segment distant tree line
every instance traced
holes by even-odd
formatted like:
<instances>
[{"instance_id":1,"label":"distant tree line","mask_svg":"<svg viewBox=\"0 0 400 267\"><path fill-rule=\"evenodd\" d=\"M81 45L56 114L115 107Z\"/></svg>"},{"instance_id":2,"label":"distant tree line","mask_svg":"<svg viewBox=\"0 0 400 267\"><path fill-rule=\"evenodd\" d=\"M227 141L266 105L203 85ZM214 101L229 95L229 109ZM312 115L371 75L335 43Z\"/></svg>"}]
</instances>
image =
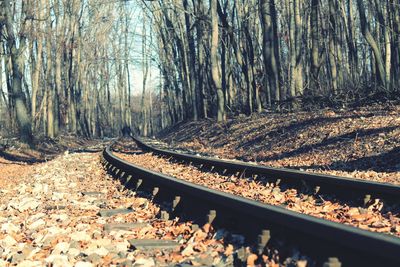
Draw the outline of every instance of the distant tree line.
<instances>
[{"instance_id":1,"label":"distant tree line","mask_svg":"<svg viewBox=\"0 0 400 267\"><path fill-rule=\"evenodd\" d=\"M62 132L89 137L117 134L124 125L131 125L132 119L129 64L131 64L129 53L133 33L130 28L131 8L127 1L88 0L0 0L0 128L4 134L19 134L24 141L32 142L33 136L42 135L52 138Z\"/></svg>"},{"instance_id":2,"label":"distant tree line","mask_svg":"<svg viewBox=\"0 0 400 267\"><path fill-rule=\"evenodd\" d=\"M391 100L400 94L400 0L193 0L139 0L135 1L115 0L0 0L0 133L19 134L24 141L32 142L33 136L43 135L52 138L61 133L69 133L88 137L116 135L124 126L129 126L144 135L150 135L159 130L182 121L213 117L223 122L229 114L250 114L266 110L278 112L305 108L309 105L322 106L329 103L358 102L383 96ZM132 49L141 46L140 62L144 77L142 81L132 81L131 71L134 60ZM150 91L151 70L155 63L160 71L159 88ZM144 24L135 26L132 20L132 7L139 4L144 16L135 19ZM133 96L131 85L142 84L142 96ZM141 38L141 45L133 41L138 34Z\"/></svg>"},{"instance_id":3,"label":"distant tree line","mask_svg":"<svg viewBox=\"0 0 400 267\"><path fill-rule=\"evenodd\" d=\"M302 109L309 104L322 105L336 102L361 101L383 95L389 99L398 95L400 86L400 0L231 0L166 0L150 1L142 0L145 10L153 22L153 29L159 56L159 65L162 75L162 88L159 98L161 110L158 114L158 124L164 127L185 120L196 120L202 118L212 117L224 122L227 113L244 113L249 114L266 110L278 111Z\"/></svg>"}]
</instances>

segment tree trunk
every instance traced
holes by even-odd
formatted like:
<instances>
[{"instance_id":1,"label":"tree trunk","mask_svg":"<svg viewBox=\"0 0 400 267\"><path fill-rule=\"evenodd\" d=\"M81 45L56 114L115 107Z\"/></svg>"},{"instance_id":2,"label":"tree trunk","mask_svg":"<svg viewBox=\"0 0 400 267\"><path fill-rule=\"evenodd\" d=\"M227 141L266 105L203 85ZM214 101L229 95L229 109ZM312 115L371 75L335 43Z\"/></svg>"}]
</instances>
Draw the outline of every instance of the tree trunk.
<instances>
[{"instance_id":1,"label":"tree trunk","mask_svg":"<svg viewBox=\"0 0 400 267\"><path fill-rule=\"evenodd\" d=\"M295 87L296 96L304 94L303 93L303 64L302 60L303 44L302 37L303 39L302 20L300 12L300 4L301 0L293 0L294 11L295 21L295 47L296 59L294 71Z\"/></svg>"},{"instance_id":2,"label":"tree trunk","mask_svg":"<svg viewBox=\"0 0 400 267\"><path fill-rule=\"evenodd\" d=\"M264 65L269 83L269 87L271 91L272 99L275 103L276 106L283 96L281 96L281 92L279 81L279 59L277 56L277 39L276 32L277 32L275 3L274 0L260 0L260 8L262 24L263 34L263 45Z\"/></svg>"},{"instance_id":3,"label":"tree trunk","mask_svg":"<svg viewBox=\"0 0 400 267\"><path fill-rule=\"evenodd\" d=\"M334 0L329 0L329 30L330 28L329 35L329 61L331 78L331 82L333 93L334 94L336 94L338 89L337 76L336 55L336 23L335 16L336 16L335 12L337 9Z\"/></svg>"},{"instance_id":4,"label":"tree trunk","mask_svg":"<svg viewBox=\"0 0 400 267\"><path fill-rule=\"evenodd\" d=\"M195 72L196 58L195 44L193 34L191 29L189 13L188 6L188 1L186 0L182 0L184 9L185 9L185 25L187 40L189 51L187 58L188 59L189 75L190 80L191 96L193 113L193 117L192 117L194 121L198 120L198 107L197 100L198 92L197 94L198 89L196 86L196 76Z\"/></svg>"},{"instance_id":5,"label":"tree trunk","mask_svg":"<svg viewBox=\"0 0 400 267\"><path fill-rule=\"evenodd\" d=\"M371 33L369 29L369 26L366 18L364 5L363 0L357 0L357 2L360 18L361 30L364 37L371 48L373 52L378 70L379 81L381 85L383 85L386 89L385 80L386 80L385 75L385 69L383 61L381 52L380 51L377 43Z\"/></svg>"},{"instance_id":6,"label":"tree trunk","mask_svg":"<svg viewBox=\"0 0 400 267\"><path fill-rule=\"evenodd\" d=\"M311 3L311 47L311 78L311 85L310 87L315 90L319 85L319 80L318 76L320 64L319 55L319 35L318 20L319 4L319 0L312 0Z\"/></svg>"},{"instance_id":7,"label":"tree trunk","mask_svg":"<svg viewBox=\"0 0 400 267\"><path fill-rule=\"evenodd\" d=\"M214 86L216 90L217 96L217 122L221 122L225 121L225 109L224 90L222 87L222 82L220 74L220 68L219 70L220 63L218 57L219 33L218 21L217 6L217 0L210 0L211 16L211 25L212 29L211 42L211 74Z\"/></svg>"},{"instance_id":8,"label":"tree trunk","mask_svg":"<svg viewBox=\"0 0 400 267\"><path fill-rule=\"evenodd\" d=\"M46 52L47 58L46 77L47 99L47 129L46 133L47 137L51 138L55 138L54 125L54 86L52 80L52 57L51 38L50 33L51 35L52 30L50 25L48 25L47 32L48 35L46 39Z\"/></svg>"},{"instance_id":9,"label":"tree trunk","mask_svg":"<svg viewBox=\"0 0 400 267\"><path fill-rule=\"evenodd\" d=\"M392 55L391 46L391 31L388 13L389 8L389 4L387 0L385 0L382 4L383 8L383 12L382 16L384 17L384 32L385 52L385 81L386 89L389 90L391 89L391 53Z\"/></svg>"},{"instance_id":10,"label":"tree trunk","mask_svg":"<svg viewBox=\"0 0 400 267\"><path fill-rule=\"evenodd\" d=\"M198 44L197 53L198 62L197 77L197 88L198 92L197 93L199 97L200 114L203 118L207 118L208 114L208 109L206 96L203 79L205 79L205 67L204 44L205 40L204 29L204 23L201 19L197 24L197 46ZM205 12L204 13L204 9L203 0L197 0L197 5L199 16L203 16Z\"/></svg>"},{"instance_id":11,"label":"tree trunk","mask_svg":"<svg viewBox=\"0 0 400 267\"><path fill-rule=\"evenodd\" d=\"M27 143L32 144L33 140L33 137L31 129L31 121L25 101L25 96L22 87L23 72L25 63L24 59L24 54L26 47L26 36L21 36L19 40L19 47L17 47L17 40L14 34L12 7L10 0L4 0L6 18L5 22L8 36L7 43L11 56L12 72L12 94L11 96L14 102L16 111L16 117L19 128L19 134L22 141ZM22 4L22 10L23 8L22 14L25 15L26 4ZM20 26L24 28L24 25ZM26 23L25 21L21 23Z\"/></svg>"},{"instance_id":12,"label":"tree trunk","mask_svg":"<svg viewBox=\"0 0 400 267\"><path fill-rule=\"evenodd\" d=\"M147 83L148 69L147 49L146 32L146 16L147 15L143 14L143 28L142 35L143 33L142 40L142 57L143 81L142 85L141 106L141 133L143 136L147 136L147 118L146 114L147 109L145 101L146 87Z\"/></svg>"}]
</instances>

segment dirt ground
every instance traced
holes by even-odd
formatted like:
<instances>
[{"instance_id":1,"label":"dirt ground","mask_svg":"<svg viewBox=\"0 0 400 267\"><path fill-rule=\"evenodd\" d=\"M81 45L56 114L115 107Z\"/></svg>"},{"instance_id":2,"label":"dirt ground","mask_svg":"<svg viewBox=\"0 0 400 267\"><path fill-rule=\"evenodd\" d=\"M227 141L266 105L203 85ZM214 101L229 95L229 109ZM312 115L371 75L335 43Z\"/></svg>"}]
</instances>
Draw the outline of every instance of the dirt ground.
<instances>
[{"instance_id":1,"label":"dirt ground","mask_svg":"<svg viewBox=\"0 0 400 267\"><path fill-rule=\"evenodd\" d=\"M156 137L173 147L191 150L228 159L238 159L246 161L256 161L262 164L277 167L285 167L364 179L368 179L383 182L400 183L400 104L389 104L377 105L349 110L332 110L328 109L320 111L279 114L268 113L258 114L247 117L243 115L231 118L224 123L218 123L214 120L208 119L195 122L182 123L161 133Z\"/></svg>"}]
</instances>

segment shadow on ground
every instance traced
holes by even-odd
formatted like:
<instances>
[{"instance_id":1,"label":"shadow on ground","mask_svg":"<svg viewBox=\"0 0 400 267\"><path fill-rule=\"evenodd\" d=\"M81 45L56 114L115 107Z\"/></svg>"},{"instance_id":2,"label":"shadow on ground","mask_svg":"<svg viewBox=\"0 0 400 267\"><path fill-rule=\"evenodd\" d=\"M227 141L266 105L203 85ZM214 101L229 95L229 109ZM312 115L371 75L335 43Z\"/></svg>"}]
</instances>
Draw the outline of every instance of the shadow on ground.
<instances>
[{"instance_id":1,"label":"shadow on ground","mask_svg":"<svg viewBox=\"0 0 400 267\"><path fill-rule=\"evenodd\" d=\"M329 170L348 171L350 172L355 170L362 171L390 172L400 172L400 146L399 146L387 152L372 156L363 157L358 159L346 161L336 161L331 164L327 165L298 166L295 168L321 170Z\"/></svg>"},{"instance_id":2,"label":"shadow on ground","mask_svg":"<svg viewBox=\"0 0 400 267\"><path fill-rule=\"evenodd\" d=\"M44 151L43 150L39 153L43 154L41 156L37 156L29 153L24 153L12 154L8 152L0 150L0 157L13 162L12 164L25 163L30 164L41 163L46 161L46 158L43 158L45 154L47 158L55 157L53 156L57 155L54 152ZM3 163L1 164L5 164L7 163Z\"/></svg>"},{"instance_id":3,"label":"shadow on ground","mask_svg":"<svg viewBox=\"0 0 400 267\"><path fill-rule=\"evenodd\" d=\"M282 159L286 158L300 155L306 153L311 152L316 149L322 149L331 145L337 146L341 146L344 142L351 142L357 138L361 138L370 137L375 135L379 135L380 133L384 133L391 132L399 127L383 127L385 128L369 129L364 129L350 132L342 135L329 138L327 136L319 143L308 145L301 146L297 149L286 152L276 155L260 158L264 161L269 161Z\"/></svg>"},{"instance_id":4,"label":"shadow on ground","mask_svg":"<svg viewBox=\"0 0 400 267\"><path fill-rule=\"evenodd\" d=\"M400 121L398 117L400 107L381 107L376 107L350 111L310 113L305 112L284 114L259 114L248 117L240 116L229 120L225 123L218 123L209 119L193 122L181 123L172 128L163 131L158 137L168 144L184 149L196 150L206 154L214 154L226 158L250 161L260 161L264 164L278 167L283 166L291 168L316 169L344 171L366 171L371 170L379 172L400 172Z\"/></svg>"}]
</instances>

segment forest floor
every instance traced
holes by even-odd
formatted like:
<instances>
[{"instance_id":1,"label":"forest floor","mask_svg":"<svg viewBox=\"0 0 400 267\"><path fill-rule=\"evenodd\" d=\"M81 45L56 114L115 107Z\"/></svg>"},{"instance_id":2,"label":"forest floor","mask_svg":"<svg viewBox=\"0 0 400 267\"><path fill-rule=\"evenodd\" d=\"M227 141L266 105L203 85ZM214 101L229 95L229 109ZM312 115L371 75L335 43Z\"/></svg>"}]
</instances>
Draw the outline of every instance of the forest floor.
<instances>
[{"instance_id":1,"label":"forest floor","mask_svg":"<svg viewBox=\"0 0 400 267\"><path fill-rule=\"evenodd\" d=\"M114 180L104 171L100 162L100 153L74 153L64 152L45 162L31 164L11 161L1 158L0 163L0 266L74 266L79 267L102 266L175 266L174 263L189 263L195 266L210 266L214 264L221 266L231 266L233 259L233 246L224 241L223 233L211 231L213 227L193 228L190 222L180 223L175 220L160 220L157 216L160 208L150 201L123 187L119 182ZM135 249L129 241L138 239L165 240L178 240L165 249L157 247L146 249ZM20 154L33 156L37 151L25 151Z\"/></svg>"},{"instance_id":2,"label":"forest floor","mask_svg":"<svg viewBox=\"0 0 400 267\"><path fill-rule=\"evenodd\" d=\"M21 142L16 138L2 138L0 134L0 158L11 161L16 162L31 164L47 161L66 151L79 151L83 152L89 150L101 150L109 140L93 139L89 139L73 136L60 136L54 139L42 138L35 139L35 145L31 147L26 144Z\"/></svg>"},{"instance_id":3,"label":"forest floor","mask_svg":"<svg viewBox=\"0 0 400 267\"><path fill-rule=\"evenodd\" d=\"M279 114L267 113L255 114L250 117L240 116L229 118L226 123L217 123L213 120L207 119L195 122L182 123L163 132L157 137L172 147L179 149L191 150L204 154L230 159L237 159L247 161L255 161L268 166L293 168L315 172L400 184L400 104L389 104L382 105L376 105L349 110L328 110Z\"/></svg>"},{"instance_id":4,"label":"forest floor","mask_svg":"<svg viewBox=\"0 0 400 267\"><path fill-rule=\"evenodd\" d=\"M19 142L16 138L10 139L0 139L0 188L2 188L21 176L28 175L36 165L50 160L67 151L80 151L102 149L107 142L100 140L91 140L69 136L63 136L53 140L45 139L38 141L39 144L35 147L31 147L24 143Z\"/></svg>"}]
</instances>

